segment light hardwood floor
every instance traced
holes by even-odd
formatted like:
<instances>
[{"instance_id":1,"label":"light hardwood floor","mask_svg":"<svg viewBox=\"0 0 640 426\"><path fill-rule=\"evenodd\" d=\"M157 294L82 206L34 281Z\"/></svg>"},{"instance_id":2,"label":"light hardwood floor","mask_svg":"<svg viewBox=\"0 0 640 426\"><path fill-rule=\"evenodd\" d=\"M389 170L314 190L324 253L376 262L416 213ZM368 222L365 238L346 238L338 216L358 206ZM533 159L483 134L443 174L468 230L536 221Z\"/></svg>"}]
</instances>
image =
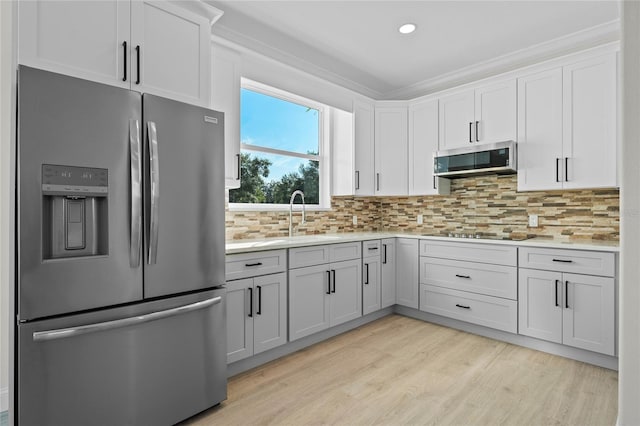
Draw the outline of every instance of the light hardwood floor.
<instances>
[{"instance_id":1,"label":"light hardwood floor","mask_svg":"<svg viewBox=\"0 0 640 426\"><path fill-rule=\"evenodd\" d=\"M211 409L187 421L185 425L256 425L260 424L293 425L321 424L450 425L614 425L617 413L617 372L397 315L392 315L229 379L228 399L219 406Z\"/></svg>"}]
</instances>

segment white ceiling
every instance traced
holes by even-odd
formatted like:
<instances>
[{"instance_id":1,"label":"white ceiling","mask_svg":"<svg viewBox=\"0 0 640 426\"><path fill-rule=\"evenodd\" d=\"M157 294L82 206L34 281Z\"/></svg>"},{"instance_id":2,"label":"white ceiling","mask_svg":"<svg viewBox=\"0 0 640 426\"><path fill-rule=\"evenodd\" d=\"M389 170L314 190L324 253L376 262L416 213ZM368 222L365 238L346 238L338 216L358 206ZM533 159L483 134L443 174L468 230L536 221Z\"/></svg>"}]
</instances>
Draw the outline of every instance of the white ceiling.
<instances>
[{"instance_id":1,"label":"white ceiling","mask_svg":"<svg viewBox=\"0 0 640 426\"><path fill-rule=\"evenodd\" d=\"M376 1L357 0L345 1L269 1L210 0L206 1L226 12L213 27L214 34L377 99L406 99L484 76L501 72L545 58L618 38L619 3L613 0L605 1ZM401 35L396 29L405 22L417 23L418 31L409 35Z\"/></svg>"}]
</instances>

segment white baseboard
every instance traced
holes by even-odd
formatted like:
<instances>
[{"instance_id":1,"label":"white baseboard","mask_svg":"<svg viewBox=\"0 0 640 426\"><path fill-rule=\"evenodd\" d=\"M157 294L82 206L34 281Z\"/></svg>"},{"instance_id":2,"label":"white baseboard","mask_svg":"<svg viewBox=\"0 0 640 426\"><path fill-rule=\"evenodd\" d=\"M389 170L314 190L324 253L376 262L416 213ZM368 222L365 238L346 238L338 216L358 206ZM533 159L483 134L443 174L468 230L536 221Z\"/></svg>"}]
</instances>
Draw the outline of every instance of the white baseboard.
<instances>
[{"instance_id":1,"label":"white baseboard","mask_svg":"<svg viewBox=\"0 0 640 426\"><path fill-rule=\"evenodd\" d=\"M8 410L9 408L9 404L8 399L9 401L9 393L8 388L1 388L0 391L0 412L3 412Z\"/></svg>"}]
</instances>

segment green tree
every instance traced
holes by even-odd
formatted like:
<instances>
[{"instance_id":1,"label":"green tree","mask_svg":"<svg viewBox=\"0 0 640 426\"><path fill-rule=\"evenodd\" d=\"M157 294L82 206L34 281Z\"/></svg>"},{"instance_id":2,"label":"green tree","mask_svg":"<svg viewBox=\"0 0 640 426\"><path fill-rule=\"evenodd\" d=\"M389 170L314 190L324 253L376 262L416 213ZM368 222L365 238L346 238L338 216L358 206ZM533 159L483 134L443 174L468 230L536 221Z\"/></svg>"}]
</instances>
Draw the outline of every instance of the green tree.
<instances>
[{"instance_id":1,"label":"green tree","mask_svg":"<svg viewBox=\"0 0 640 426\"><path fill-rule=\"evenodd\" d=\"M265 191L266 185L264 180L269 174L269 168L271 165L271 161L267 159L257 157L253 157L248 153L241 153L241 183L240 188L229 191L229 201L232 203L265 203L267 199Z\"/></svg>"},{"instance_id":2,"label":"green tree","mask_svg":"<svg viewBox=\"0 0 640 426\"><path fill-rule=\"evenodd\" d=\"M281 204L288 204L293 191L298 190L302 190L305 195L305 203L310 204L319 204L319 162L310 160L305 164L300 165L298 171L285 174L279 181L273 181L268 184L267 195L267 202ZM295 202L300 202L298 198Z\"/></svg>"}]
</instances>

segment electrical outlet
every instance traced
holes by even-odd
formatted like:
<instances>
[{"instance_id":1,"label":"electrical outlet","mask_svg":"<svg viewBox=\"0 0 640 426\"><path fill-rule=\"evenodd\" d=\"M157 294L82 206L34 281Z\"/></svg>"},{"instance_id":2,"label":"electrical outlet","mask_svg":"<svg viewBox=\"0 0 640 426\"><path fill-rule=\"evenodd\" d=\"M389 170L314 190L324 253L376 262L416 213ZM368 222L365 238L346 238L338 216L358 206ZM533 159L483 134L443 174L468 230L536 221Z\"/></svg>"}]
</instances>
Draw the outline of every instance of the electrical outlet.
<instances>
[{"instance_id":1,"label":"electrical outlet","mask_svg":"<svg viewBox=\"0 0 640 426\"><path fill-rule=\"evenodd\" d=\"M534 214L530 214L528 217L529 221L529 227L538 227L538 215Z\"/></svg>"},{"instance_id":2,"label":"electrical outlet","mask_svg":"<svg viewBox=\"0 0 640 426\"><path fill-rule=\"evenodd\" d=\"M358 219L356 215L353 215L352 220L353 225L357 225Z\"/></svg>"},{"instance_id":3,"label":"electrical outlet","mask_svg":"<svg viewBox=\"0 0 640 426\"><path fill-rule=\"evenodd\" d=\"M418 214L417 217L417 224L423 224L423 216L422 214Z\"/></svg>"}]
</instances>

